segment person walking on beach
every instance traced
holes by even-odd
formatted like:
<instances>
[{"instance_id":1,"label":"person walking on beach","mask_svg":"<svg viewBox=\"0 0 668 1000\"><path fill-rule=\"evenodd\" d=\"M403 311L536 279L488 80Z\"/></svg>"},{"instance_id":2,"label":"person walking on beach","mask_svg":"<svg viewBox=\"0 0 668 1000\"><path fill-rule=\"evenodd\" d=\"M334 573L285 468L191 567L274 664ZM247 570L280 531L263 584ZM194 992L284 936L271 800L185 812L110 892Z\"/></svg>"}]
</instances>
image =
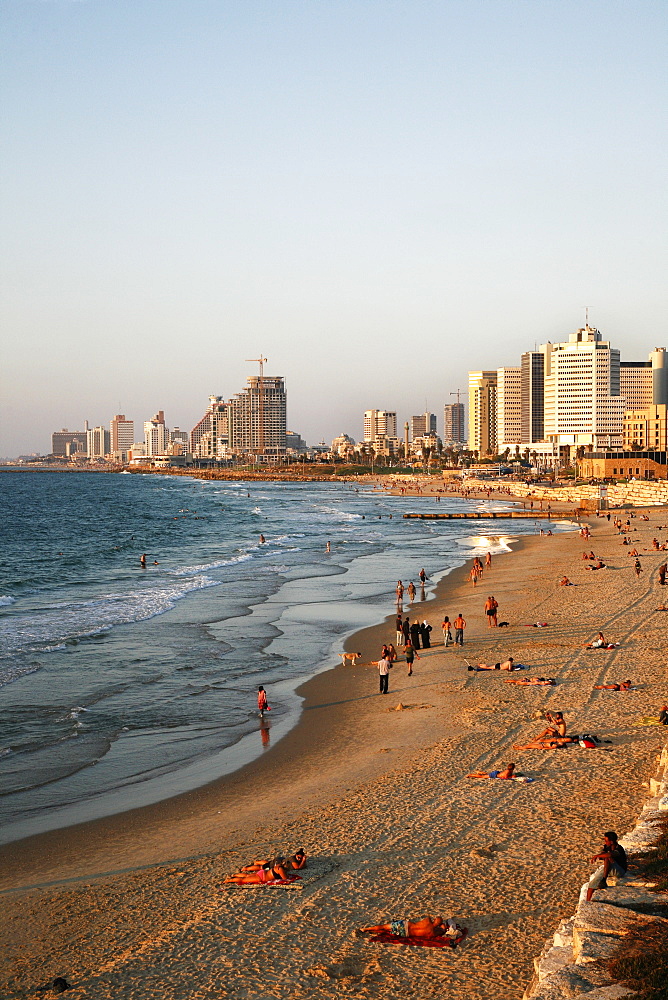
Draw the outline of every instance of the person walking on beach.
<instances>
[{"instance_id":1,"label":"person walking on beach","mask_svg":"<svg viewBox=\"0 0 668 1000\"><path fill-rule=\"evenodd\" d=\"M424 588L427 578L426 572L425 572L424 568L422 568L419 573L419 577L422 587Z\"/></svg>"},{"instance_id":2,"label":"person walking on beach","mask_svg":"<svg viewBox=\"0 0 668 1000\"><path fill-rule=\"evenodd\" d=\"M404 645L410 638L410 621L407 615L402 625L403 641L399 645Z\"/></svg>"},{"instance_id":3,"label":"person walking on beach","mask_svg":"<svg viewBox=\"0 0 668 1000\"><path fill-rule=\"evenodd\" d=\"M409 676L413 674L413 666L414 658L420 659L419 655L409 639L404 648L404 652L408 669L407 675Z\"/></svg>"},{"instance_id":4,"label":"person walking on beach","mask_svg":"<svg viewBox=\"0 0 668 1000\"><path fill-rule=\"evenodd\" d=\"M421 634L420 622L416 619L410 627L410 640L412 644L415 649L419 649L421 644L420 642Z\"/></svg>"},{"instance_id":5,"label":"person walking on beach","mask_svg":"<svg viewBox=\"0 0 668 1000\"><path fill-rule=\"evenodd\" d=\"M453 639L451 629L451 624L448 616L445 616L442 623L442 627L444 642L444 646L446 647L453 643Z\"/></svg>"},{"instance_id":6,"label":"person walking on beach","mask_svg":"<svg viewBox=\"0 0 668 1000\"><path fill-rule=\"evenodd\" d=\"M636 558L634 566L634 570L637 578L639 578L642 571L642 567L639 559Z\"/></svg>"},{"instance_id":7,"label":"person walking on beach","mask_svg":"<svg viewBox=\"0 0 668 1000\"><path fill-rule=\"evenodd\" d=\"M658 568L659 580L660 585L665 586L666 574L668 571L668 564L664 563Z\"/></svg>"},{"instance_id":8,"label":"person walking on beach","mask_svg":"<svg viewBox=\"0 0 668 1000\"><path fill-rule=\"evenodd\" d=\"M396 587L397 604L401 604L403 600L404 588L402 581L398 580Z\"/></svg>"},{"instance_id":9,"label":"person walking on beach","mask_svg":"<svg viewBox=\"0 0 668 1000\"><path fill-rule=\"evenodd\" d=\"M386 657L382 657L378 662L380 689L379 694L388 694L389 672L391 668L391 663Z\"/></svg>"},{"instance_id":10,"label":"person walking on beach","mask_svg":"<svg viewBox=\"0 0 668 1000\"><path fill-rule=\"evenodd\" d=\"M489 550L486 555L485 565L487 568L491 567L492 562L492 558L491 553Z\"/></svg>"},{"instance_id":11,"label":"person walking on beach","mask_svg":"<svg viewBox=\"0 0 668 1000\"><path fill-rule=\"evenodd\" d=\"M414 583L411 581L408 586L408 590L409 600L411 603L415 600L416 590Z\"/></svg>"},{"instance_id":12,"label":"person walking on beach","mask_svg":"<svg viewBox=\"0 0 668 1000\"><path fill-rule=\"evenodd\" d=\"M497 626L497 615L498 603L493 596L490 595L484 605L484 610L487 617L489 627L493 627Z\"/></svg>"},{"instance_id":13,"label":"person walking on beach","mask_svg":"<svg viewBox=\"0 0 668 1000\"><path fill-rule=\"evenodd\" d=\"M401 614L397 614L395 626L396 628L396 645L399 646L403 644L403 622Z\"/></svg>"},{"instance_id":14,"label":"person walking on beach","mask_svg":"<svg viewBox=\"0 0 668 1000\"><path fill-rule=\"evenodd\" d=\"M261 684L258 688L258 695L257 699L258 705L258 710L261 718L265 717L263 712L272 710L268 704L267 696L264 688Z\"/></svg>"},{"instance_id":15,"label":"person walking on beach","mask_svg":"<svg viewBox=\"0 0 668 1000\"><path fill-rule=\"evenodd\" d=\"M464 631L466 627L466 622L461 613L459 613L453 624L455 628L455 643L463 647L464 635Z\"/></svg>"}]
</instances>

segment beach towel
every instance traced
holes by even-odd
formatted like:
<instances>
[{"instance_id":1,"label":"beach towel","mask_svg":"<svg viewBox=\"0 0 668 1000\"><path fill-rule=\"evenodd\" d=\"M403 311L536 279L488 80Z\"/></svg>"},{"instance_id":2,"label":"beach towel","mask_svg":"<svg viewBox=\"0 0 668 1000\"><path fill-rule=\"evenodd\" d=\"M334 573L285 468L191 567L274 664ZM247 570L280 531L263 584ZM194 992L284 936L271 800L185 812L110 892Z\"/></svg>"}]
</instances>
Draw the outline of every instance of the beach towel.
<instances>
[{"instance_id":1,"label":"beach towel","mask_svg":"<svg viewBox=\"0 0 668 1000\"><path fill-rule=\"evenodd\" d=\"M660 725L660 721L658 717L643 717L632 723L632 725L637 726Z\"/></svg>"},{"instance_id":2,"label":"beach towel","mask_svg":"<svg viewBox=\"0 0 668 1000\"><path fill-rule=\"evenodd\" d=\"M376 943L406 945L416 947L443 948L454 948L464 940L468 933L468 928L462 928L460 934L456 937L441 936L435 938L407 937L394 935L388 932L383 932L370 937L369 941Z\"/></svg>"},{"instance_id":3,"label":"beach towel","mask_svg":"<svg viewBox=\"0 0 668 1000\"><path fill-rule=\"evenodd\" d=\"M301 881L301 876L295 875L281 880L276 880L271 882L263 883L242 884L228 883L219 887L220 891L231 888L236 889L274 888L291 888L295 889L302 888L302 886L292 884Z\"/></svg>"}]
</instances>

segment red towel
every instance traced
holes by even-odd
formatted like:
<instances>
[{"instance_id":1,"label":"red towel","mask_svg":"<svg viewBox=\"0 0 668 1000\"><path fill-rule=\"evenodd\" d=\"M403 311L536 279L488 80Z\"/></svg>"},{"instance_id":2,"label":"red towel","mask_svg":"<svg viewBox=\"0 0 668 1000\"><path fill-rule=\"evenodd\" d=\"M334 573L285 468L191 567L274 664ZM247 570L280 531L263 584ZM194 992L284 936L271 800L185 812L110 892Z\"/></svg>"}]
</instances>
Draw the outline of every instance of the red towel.
<instances>
[{"instance_id":1,"label":"red towel","mask_svg":"<svg viewBox=\"0 0 668 1000\"><path fill-rule=\"evenodd\" d=\"M446 936L441 936L434 938L425 938L409 936L405 937L396 936L388 932L383 932L368 938L372 942L406 945L417 947L444 948L453 948L462 942L467 935L469 929L463 928L461 933L458 937L454 938Z\"/></svg>"}]
</instances>

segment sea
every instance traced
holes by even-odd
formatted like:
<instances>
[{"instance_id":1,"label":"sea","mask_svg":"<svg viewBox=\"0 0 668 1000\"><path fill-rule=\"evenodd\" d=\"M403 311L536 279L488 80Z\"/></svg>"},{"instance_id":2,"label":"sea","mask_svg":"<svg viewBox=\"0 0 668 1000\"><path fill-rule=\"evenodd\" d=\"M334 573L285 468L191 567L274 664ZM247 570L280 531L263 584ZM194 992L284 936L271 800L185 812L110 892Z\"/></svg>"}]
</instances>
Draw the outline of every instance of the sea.
<instances>
[{"instance_id":1,"label":"sea","mask_svg":"<svg viewBox=\"0 0 668 1000\"><path fill-rule=\"evenodd\" d=\"M268 751L299 720L301 701L294 690L308 677L337 664L347 636L395 611L395 581L416 582L423 566L429 578L419 615L428 619L432 587L443 575L477 553L504 551L515 536L538 531L535 520L512 521L512 535L503 533L504 521L439 521L403 519L404 512L497 511L511 507L504 499L405 498L351 482L212 482L182 476L15 470L0 472L0 827L1 843L152 803L212 781ZM266 688L271 709L262 720L257 711L257 685Z\"/></svg>"}]
</instances>

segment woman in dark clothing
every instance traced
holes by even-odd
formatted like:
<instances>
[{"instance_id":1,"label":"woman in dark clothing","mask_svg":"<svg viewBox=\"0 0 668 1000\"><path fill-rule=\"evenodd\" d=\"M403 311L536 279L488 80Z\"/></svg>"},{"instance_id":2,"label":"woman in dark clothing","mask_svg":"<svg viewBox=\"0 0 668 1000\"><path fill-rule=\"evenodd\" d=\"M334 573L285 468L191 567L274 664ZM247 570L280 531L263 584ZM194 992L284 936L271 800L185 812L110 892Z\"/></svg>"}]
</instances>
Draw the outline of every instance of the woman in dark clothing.
<instances>
[{"instance_id":1,"label":"woman in dark clothing","mask_svg":"<svg viewBox=\"0 0 668 1000\"><path fill-rule=\"evenodd\" d=\"M417 620L412 624L410 626L410 633L412 646L416 649L421 648L421 629L420 624Z\"/></svg>"},{"instance_id":2,"label":"woman in dark clothing","mask_svg":"<svg viewBox=\"0 0 668 1000\"><path fill-rule=\"evenodd\" d=\"M423 648L430 648L430 632L432 631L432 627L424 620L420 627L420 632L422 643Z\"/></svg>"}]
</instances>

